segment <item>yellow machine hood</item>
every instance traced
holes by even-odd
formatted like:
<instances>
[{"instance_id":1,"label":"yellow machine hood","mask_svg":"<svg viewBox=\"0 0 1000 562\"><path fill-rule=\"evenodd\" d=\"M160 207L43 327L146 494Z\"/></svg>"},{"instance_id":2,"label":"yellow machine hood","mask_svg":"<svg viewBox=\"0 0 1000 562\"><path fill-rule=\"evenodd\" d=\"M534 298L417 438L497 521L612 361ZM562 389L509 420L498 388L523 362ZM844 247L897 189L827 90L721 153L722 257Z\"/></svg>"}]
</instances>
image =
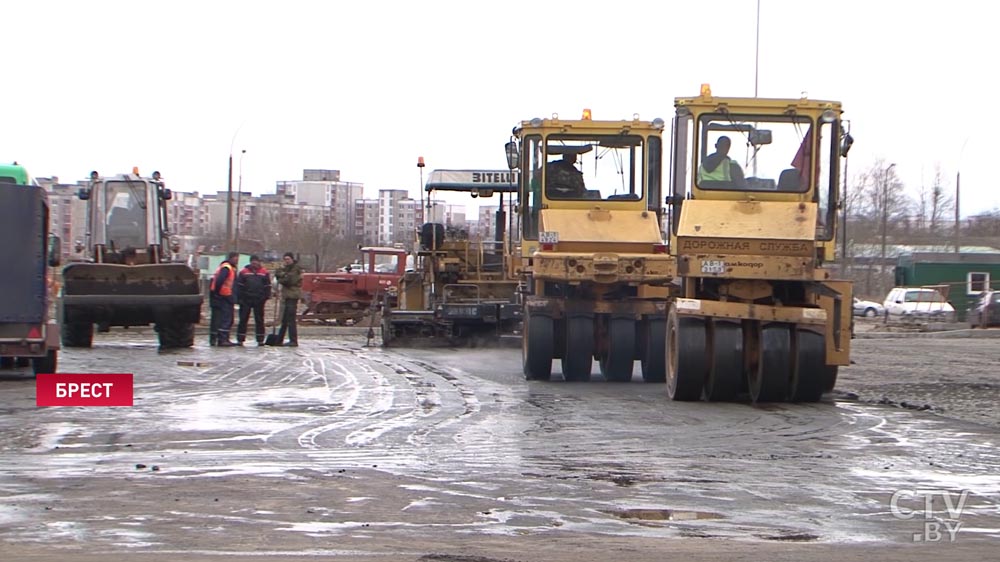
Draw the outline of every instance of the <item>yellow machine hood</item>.
<instances>
[{"instance_id":1,"label":"yellow machine hood","mask_svg":"<svg viewBox=\"0 0 1000 562\"><path fill-rule=\"evenodd\" d=\"M684 202L677 235L681 237L714 238L745 238L814 241L817 221L817 207L815 203L805 202L743 201L690 200Z\"/></svg>"},{"instance_id":2,"label":"yellow machine hood","mask_svg":"<svg viewBox=\"0 0 1000 562\"><path fill-rule=\"evenodd\" d=\"M596 207L589 210L577 209L542 209L540 220L540 231L557 233L559 242L603 242L615 244L661 244L662 239L656 214L638 210L621 210Z\"/></svg>"}]
</instances>

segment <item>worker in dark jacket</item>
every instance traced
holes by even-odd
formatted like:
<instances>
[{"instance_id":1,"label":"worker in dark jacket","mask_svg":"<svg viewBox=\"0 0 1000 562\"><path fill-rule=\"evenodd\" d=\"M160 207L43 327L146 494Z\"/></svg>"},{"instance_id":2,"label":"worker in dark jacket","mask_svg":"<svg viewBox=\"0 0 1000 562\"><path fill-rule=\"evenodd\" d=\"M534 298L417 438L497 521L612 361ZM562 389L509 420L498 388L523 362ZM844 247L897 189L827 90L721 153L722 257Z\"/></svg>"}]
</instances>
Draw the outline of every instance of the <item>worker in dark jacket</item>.
<instances>
[{"instance_id":1,"label":"worker in dark jacket","mask_svg":"<svg viewBox=\"0 0 1000 562\"><path fill-rule=\"evenodd\" d=\"M271 285L270 274L263 266L258 256L252 254L249 264L240 271L237 278L237 301L239 305L239 319L237 331L237 344L242 346L246 338L250 314L253 313L255 326L255 335L258 346L263 345L265 340L264 311L266 302L271 296Z\"/></svg>"},{"instance_id":2,"label":"worker in dark jacket","mask_svg":"<svg viewBox=\"0 0 1000 562\"><path fill-rule=\"evenodd\" d=\"M281 323L278 335L278 342L283 341L287 330L289 338L287 346L298 347L296 319L298 301L302 295L302 270L291 252L286 252L283 257L283 266L274 274L281 289L282 307Z\"/></svg>"},{"instance_id":3,"label":"worker in dark jacket","mask_svg":"<svg viewBox=\"0 0 1000 562\"><path fill-rule=\"evenodd\" d=\"M211 311L210 332L210 345L224 347L235 345L228 339L232 325L235 300L234 288L236 277L236 269L239 256L239 252L230 252L212 277L210 284L210 307Z\"/></svg>"}]
</instances>

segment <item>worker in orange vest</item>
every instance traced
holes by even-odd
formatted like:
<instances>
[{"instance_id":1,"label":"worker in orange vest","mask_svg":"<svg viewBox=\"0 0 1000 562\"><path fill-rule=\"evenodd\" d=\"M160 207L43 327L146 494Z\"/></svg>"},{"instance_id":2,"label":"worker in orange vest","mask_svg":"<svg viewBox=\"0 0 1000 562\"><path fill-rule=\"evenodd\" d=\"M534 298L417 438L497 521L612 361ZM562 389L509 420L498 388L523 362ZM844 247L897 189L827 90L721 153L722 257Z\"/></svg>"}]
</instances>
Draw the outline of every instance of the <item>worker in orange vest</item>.
<instances>
[{"instance_id":1,"label":"worker in orange vest","mask_svg":"<svg viewBox=\"0 0 1000 562\"><path fill-rule=\"evenodd\" d=\"M211 311L210 332L210 346L226 347L236 345L228 339L233 323L235 299L234 287L239 256L239 252L229 252L213 276L210 283L210 307Z\"/></svg>"}]
</instances>

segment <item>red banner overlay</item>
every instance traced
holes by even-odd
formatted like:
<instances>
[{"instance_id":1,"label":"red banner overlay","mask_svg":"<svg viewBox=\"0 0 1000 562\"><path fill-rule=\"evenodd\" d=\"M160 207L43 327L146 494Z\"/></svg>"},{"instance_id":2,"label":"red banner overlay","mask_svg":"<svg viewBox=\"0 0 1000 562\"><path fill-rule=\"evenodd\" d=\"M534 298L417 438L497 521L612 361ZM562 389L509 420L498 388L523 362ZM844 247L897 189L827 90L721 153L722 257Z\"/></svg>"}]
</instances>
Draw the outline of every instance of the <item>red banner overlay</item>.
<instances>
[{"instance_id":1,"label":"red banner overlay","mask_svg":"<svg viewBox=\"0 0 1000 562\"><path fill-rule=\"evenodd\" d=\"M133 374L39 374L36 378L36 405L40 407L47 406L133 406Z\"/></svg>"}]
</instances>

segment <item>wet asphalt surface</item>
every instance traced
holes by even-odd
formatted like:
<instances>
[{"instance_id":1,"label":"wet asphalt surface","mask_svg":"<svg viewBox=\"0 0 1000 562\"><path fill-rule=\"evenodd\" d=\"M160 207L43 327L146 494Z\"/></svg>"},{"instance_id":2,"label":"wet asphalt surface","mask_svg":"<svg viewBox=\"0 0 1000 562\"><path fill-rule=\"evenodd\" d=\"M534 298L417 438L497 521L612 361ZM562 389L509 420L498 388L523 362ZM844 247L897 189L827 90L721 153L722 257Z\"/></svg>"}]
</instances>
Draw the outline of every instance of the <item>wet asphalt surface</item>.
<instances>
[{"instance_id":1,"label":"wet asphalt surface","mask_svg":"<svg viewBox=\"0 0 1000 562\"><path fill-rule=\"evenodd\" d=\"M134 408L35 408L33 379L7 371L0 380L0 551L10 560L219 559L451 560L458 562L509 560L661 560L667 551L698 559L869 559L874 551L880 559L990 559L1000 542L1000 428L840 393L814 405L669 403L662 385L604 383L598 374L592 383L527 382L521 377L519 349L380 349L355 336L305 338L299 348L206 348L159 353L152 338L134 334L126 338L97 337L94 349L62 351L61 372L134 372ZM959 517L950 517L940 496L928 520L962 525L953 542L926 543L923 499L907 492L898 506L913 518L896 518L889 500L895 491L970 493ZM856 341L865 364L845 369L840 387L871 385L884 341ZM938 371L954 372L945 358ZM922 361L927 378L935 368Z\"/></svg>"}]
</instances>

